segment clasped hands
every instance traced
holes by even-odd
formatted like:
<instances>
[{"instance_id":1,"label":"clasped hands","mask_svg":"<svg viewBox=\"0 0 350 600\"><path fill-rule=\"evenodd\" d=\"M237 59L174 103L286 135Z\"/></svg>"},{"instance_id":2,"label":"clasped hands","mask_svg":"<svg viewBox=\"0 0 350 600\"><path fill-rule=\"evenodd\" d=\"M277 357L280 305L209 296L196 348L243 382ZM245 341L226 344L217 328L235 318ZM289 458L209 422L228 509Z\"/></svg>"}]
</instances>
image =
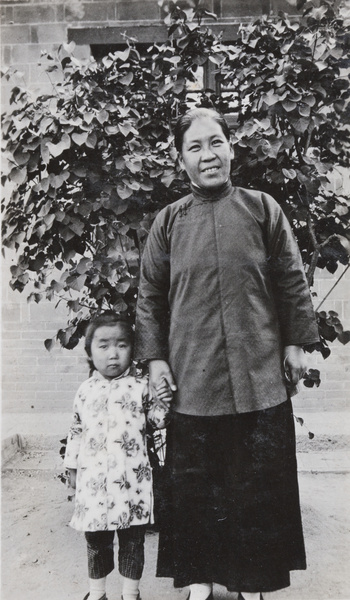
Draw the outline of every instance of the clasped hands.
<instances>
[{"instance_id":1,"label":"clasped hands","mask_svg":"<svg viewBox=\"0 0 350 600\"><path fill-rule=\"evenodd\" d=\"M155 397L163 402L167 403L171 402L173 393L177 388L170 368L167 362L159 359L149 360L149 392L151 397Z\"/></svg>"}]
</instances>

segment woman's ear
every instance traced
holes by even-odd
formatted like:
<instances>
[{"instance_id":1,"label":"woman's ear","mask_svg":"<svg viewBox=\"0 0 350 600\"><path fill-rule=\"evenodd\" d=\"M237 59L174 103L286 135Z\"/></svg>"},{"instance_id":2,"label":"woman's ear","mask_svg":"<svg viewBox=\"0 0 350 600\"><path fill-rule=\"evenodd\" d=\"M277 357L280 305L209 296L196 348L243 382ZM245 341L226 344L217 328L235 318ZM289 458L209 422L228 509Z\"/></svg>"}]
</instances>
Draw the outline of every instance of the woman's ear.
<instances>
[{"instance_id":1,"label":"woman's ear","mask_svg":"<svg viewBox=\"0 0 350 600\"><path fill-rule=\"evenodd\" d=\"M179 165L182 170L185 170L185 167L182 156L179 152L178 154L178 161Z\"/></svg>"},{"instance_id":2,"label":"woman's ear","mask_svg":"<svg viewBox=\"0 0 350 600\"><path fill-rule=\"evenodd\" d=\"M234 148L233 143L230 139L230 156L231 160L233 160L235 156Z\"/></svg>"}]
</instances>

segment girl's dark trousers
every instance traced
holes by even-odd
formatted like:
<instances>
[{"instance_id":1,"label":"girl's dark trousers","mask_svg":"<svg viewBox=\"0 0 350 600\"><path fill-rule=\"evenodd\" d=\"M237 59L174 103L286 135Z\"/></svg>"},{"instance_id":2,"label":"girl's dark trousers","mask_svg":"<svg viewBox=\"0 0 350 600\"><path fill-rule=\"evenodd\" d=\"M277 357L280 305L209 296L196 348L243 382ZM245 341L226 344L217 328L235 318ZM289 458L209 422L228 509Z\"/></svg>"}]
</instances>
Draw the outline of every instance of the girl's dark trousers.
<instances>
[{"instance_id":1,"label":"girl's dark trousers","mask_svg":"<svg viewBox=\"0 0 350 600\"><path fill-rule=\"evenodd\" d=\"M132 526L126 529L120 529L116 530L119 542L118 561L119 571L122 576L132 579L137 580L141 579L144 565L144 545L146 526L142 525L140 526ZM114 568L114 539L115 531L98 531L94 532L85 532L85 537L87 541L88 567L89 578L94 579L99 579L108 575Z\"/></svg>"}]
</instances>

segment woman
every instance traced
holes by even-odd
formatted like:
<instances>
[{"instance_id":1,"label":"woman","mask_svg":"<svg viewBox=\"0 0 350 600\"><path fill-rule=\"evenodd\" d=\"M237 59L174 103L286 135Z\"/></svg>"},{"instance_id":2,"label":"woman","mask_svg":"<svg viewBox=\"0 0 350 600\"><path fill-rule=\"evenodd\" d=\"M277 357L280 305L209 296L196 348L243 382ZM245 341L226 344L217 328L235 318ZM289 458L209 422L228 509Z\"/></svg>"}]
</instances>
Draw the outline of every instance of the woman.
<instances>
[{"instance_id":1,"label":"woman","mask_svg":"<svg viewBox=\"0 0 350 600\"><path fill-rule=\"evenodd\" d=\"M260 600L261 592L277 590L290 585L290 570L306 568L297 479L294 424L287 382L295 386L306 370L303 346L318 342L318 333L309 292L299 251L287 220L278 204L268 194L233 187L230 180L231 150L228 127L223 117L213 109L190 109L175 126L175 143L181 163L191 182L191 194L160 211L148 237L143 257L137 313L137 358L149 361L151 389L164 377L174 390L173 417L168 433L167 458L168 485L166 517L161 524L157 576L174 578L175 587L190 586L189 600L213 600L212 584L217 583L239 593L240 600Z\"/></svg>"}]
</instances>

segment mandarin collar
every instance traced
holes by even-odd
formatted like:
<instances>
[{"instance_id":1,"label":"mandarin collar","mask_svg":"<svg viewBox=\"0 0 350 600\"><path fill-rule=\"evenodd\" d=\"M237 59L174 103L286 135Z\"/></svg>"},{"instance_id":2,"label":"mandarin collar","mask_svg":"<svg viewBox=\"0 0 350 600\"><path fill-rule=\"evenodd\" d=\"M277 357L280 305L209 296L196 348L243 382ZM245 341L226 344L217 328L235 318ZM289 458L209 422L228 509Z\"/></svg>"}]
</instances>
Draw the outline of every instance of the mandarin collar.
<instances>
[{"instance_id":1,"label":"mandarin collar","mask_svg":"<svg viewBox=\"0 0 350 600\"><path fill-rule=\"evenodd\" d=\"M229 195L233 187L230 177L226 182L219 187L211 189L212 188L203 188L191 183L191 190L194 197L199 199L205 202L212 201L216 201L221 199Z\"/></svg>"}]
</instances>

